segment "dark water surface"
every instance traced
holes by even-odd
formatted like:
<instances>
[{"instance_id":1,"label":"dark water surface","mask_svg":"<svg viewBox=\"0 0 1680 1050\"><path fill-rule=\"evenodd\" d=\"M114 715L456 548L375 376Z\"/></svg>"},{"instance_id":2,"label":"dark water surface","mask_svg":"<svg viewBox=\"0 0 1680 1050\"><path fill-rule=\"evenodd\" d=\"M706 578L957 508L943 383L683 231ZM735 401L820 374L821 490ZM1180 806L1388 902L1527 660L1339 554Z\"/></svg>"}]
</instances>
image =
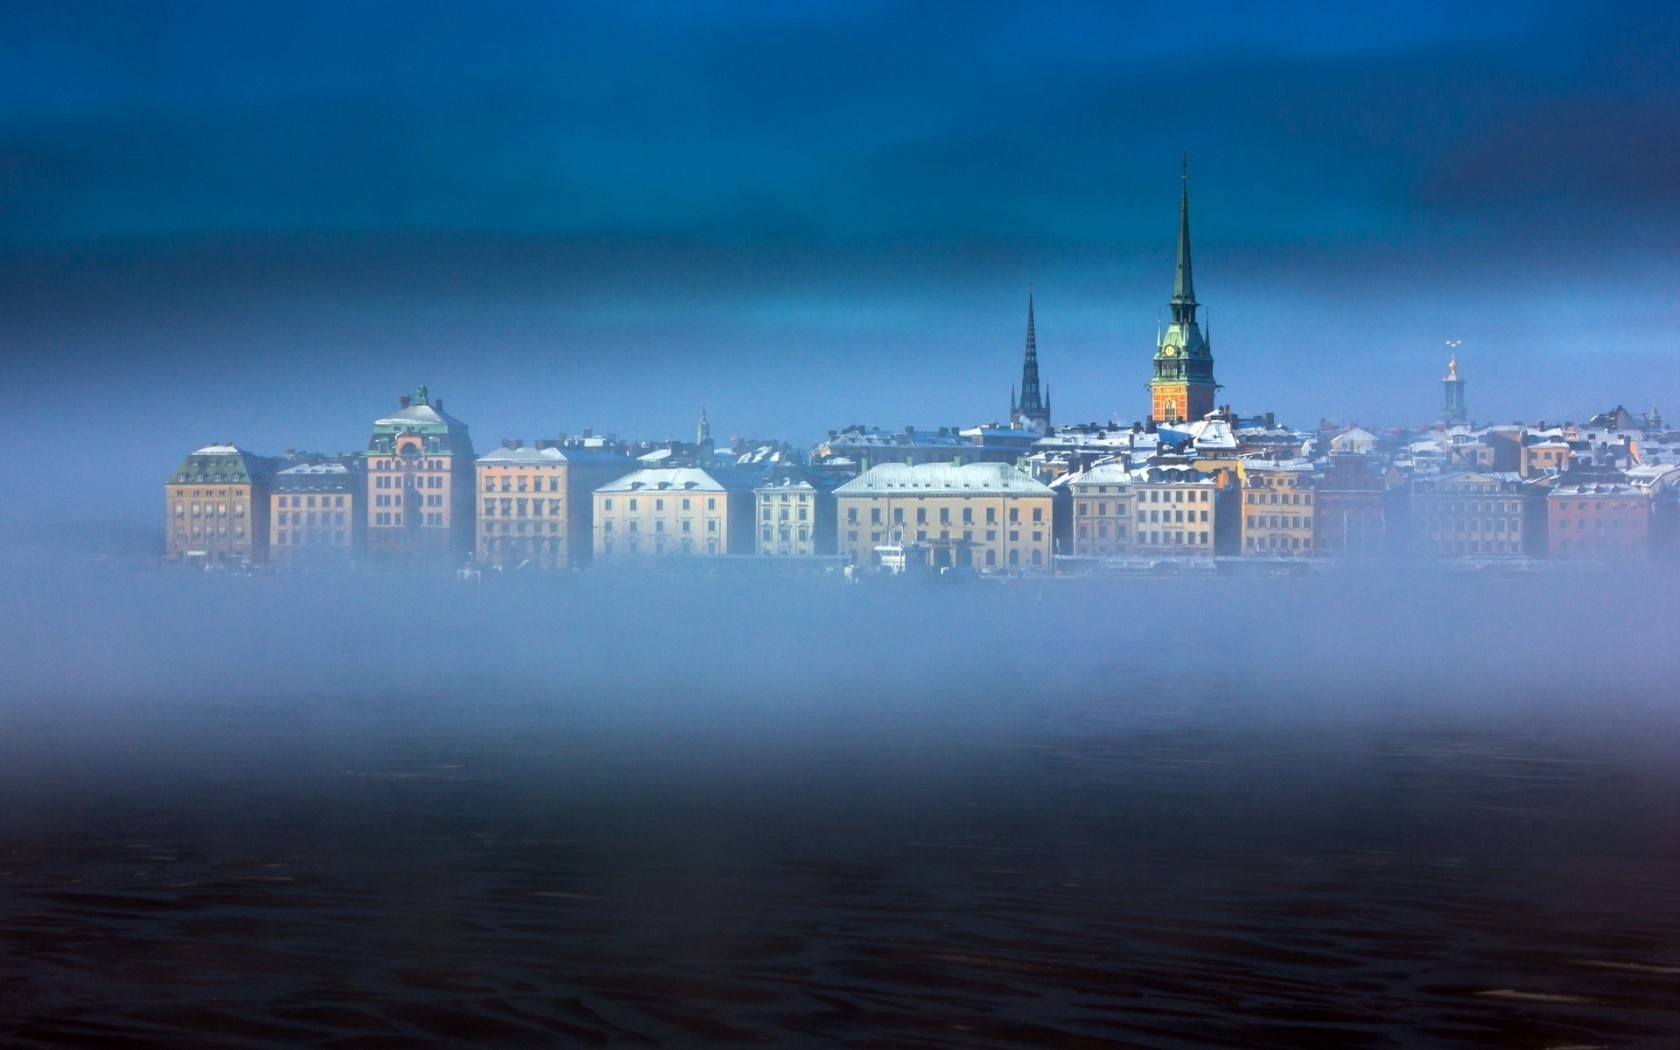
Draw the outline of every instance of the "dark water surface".
<instances>
[{"instance_id":1,"label":"dark water surface","mask_svg":"<svg viewBox=\"0 0 1680 1050\"><path fill-rule=\"evenodd\" d=\"M744 1042L918 1046L1673 1046L1680 1035L1680 784L1672 600L1659 584L1564 618L1550 593L1444 583L1374 599L1314 581L1275 592L1220 580L1169 593L1080 585L907 594L750 582L718 609L721 582L460 592L377 581L329 596L305 583L155 579L91 582L10 612L0 803L0 1040L9 1045L687 1045ZM1623 655L1600 649L1584 618L1622 636Z\"/></svg>"}]
</instances>

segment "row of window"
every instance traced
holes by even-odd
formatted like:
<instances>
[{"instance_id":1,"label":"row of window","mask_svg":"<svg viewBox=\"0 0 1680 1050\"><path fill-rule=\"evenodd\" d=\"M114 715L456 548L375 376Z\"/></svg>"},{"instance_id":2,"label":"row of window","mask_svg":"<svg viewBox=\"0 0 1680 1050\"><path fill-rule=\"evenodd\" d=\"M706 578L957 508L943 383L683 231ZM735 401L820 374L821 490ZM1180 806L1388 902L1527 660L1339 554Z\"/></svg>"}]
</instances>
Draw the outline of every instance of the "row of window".
<instances>
[{"instance_id":1,"label":"row of window","mask_svg":"<svg viewBox=\"0 0 1680 1050\"><path fill-rule=\"evenodd\" d=\"M328 544L342 546L346 544L346 533L342 530L306 529L304 530L279 530L276 534L276 542L280 545L324 545Z\"/></svg>"},{"instance_id":2,"label":"row of window","mask_svg":"<svg viewBox=\"0 0 1680 1050\"><path fill-rule=\"evenodd\" d=\"M524 517L528 516L539 517L548 516L558 517L561 513L561 500L557 498L548 500L507 498L499 500L487 499L483 501L483 514L487 517Z\"/></svg>"},{"instance_id":3,"label":"row of window","mask_svg":"<svg viewBox=\"0 0 1680 1050\"><path fill-rule=\"evenodd\" d=\"M305 497L297 495L286 496L281 494L274 503L276 507L306 508L327 507L346 507L346 497L342 495L317 497L312 495Z\"/></svg>"},{"instance_id":4,"label":"row of window","mask_svg":"<svg viewBox=\"0 0 1680 1050\"><path fill-rule=\"evenodd\" d=\"M444 487L444 477L437 475L424 476L409 474L399 476L379 476L374 478L374 485L375 489L408 488L440 489Z\"/></svg>"},{"instance_id":5,"label":"row of window","mask_svg":"<svg viewBox=\"0 0 1680 1050\"><path fill-rule=\"evenodd\" d=\"M1206 531L1145 531L1140 529L1137 534L1138 542L1145 545L1156 546L1208 546L1210 534Z\"/></svg>"},{"instance_id":6,"label":"row of window","mask_svg":"<svg viewBox=\"0 0 1680 1050\"><path fill-rule=\"evenodd\" d=\"M484 492L527 492L527 477L523 476L512 478L506 476L496 477L487 476L484 480ZM544 491L544 477L529 478L530 486L529 491L536 492ZM547 478L547 492L560 492L560 477L552 476Z\"/></svg>"},{"instance_id":7,"label":"row of window","mask_svg":"<svg viewBox=\"0 0 1680 1050\"><path fill-rule=\"evenodd\" d=\"M190 515L195 518L220 516L225 517L229 514L229 505L225 503L219 504L202 504L196 503L186 504L178 502L175 505L175 517L180 518L187 516L190 507ZM243 503L233 504L232 512L235 517L243 517L247 511Z\"/></svg>"},{"instance_id":8,"label":"row of window","mask_svg":"<svg viewBox=\"0 0 1680 1050\"><path fill-rule=\"evenodd\" d=\"M631 496L628 500L628 510L633 512L639 510L639 499ZM612 511L614 506L614 498L608 497L603 499L603 511ZM716 497L707 497L706 502L706 510L711 511L716 511ZM653 507L656 511L665 509L665 498L655 498ZM680 500L680 509L685 510L691 509L691 500L686 497Z\"/></svg>"},{"instance_id":9,"label":"row of window","mask_svg":"<svg viewBox=\"0 0 1680 1050\"><path fill-rule=\"evenodd\" d=\"M1245 493L1244 503L1252 505L1257 504L1272 504L1311 505L1313 496L1309 493L1299 493L1271 491L1263 492L1250 491Z\"/></svg>"},{"instance_id":10,"label":"row of window","mask_svg":"<svg viewBox=\"0 0 1680 1050\"><path fill-rule=\"evenodd\" d=\"M628 521L626 531L630 533L640 533L640 521L633 519ZM615 531L615 522L609 519L601 523L602 532L611 533ZM653 522L654 532L662 534L665 530L665 520L657 519ZM681 532L685 534L690 533L692 522L686 518L679 522ZM706 522L707 532L715 534L718 530L718 523L716 519L711 519Z\"/></svg>"},{"instance_id":11,"label":"row of window","mask_svg":"<svg viewBox=\"0 0 1680 1050\"><path fill-rule=\"evenodd\" d=\"M228 526L210 527L194 525L191 531L191 537L195 539L206 538L226 538L230 535ZM246 536L244 526L237 526L233 528L232 534L235 539L242 539ZM184 528L176 528L176 538L183 541L188 538L188 530Z\"/></svg>"},{"instance_id":12,"label":"row of window","mask_svg":"<svg viewBox=\"0 0 1680 1050\"><path fill-rule=\"evenodd\" d=\"M281 511L276 516L276 525L302 526L333 525L342 528L346 522L346 513L342 511Z\"/></svg>"},{"instance_id":13,"label":"row of window","mask_svg":"<svg viewBox=\"0 0 1680 1050\"><path fill-rule=\"evenodd\" d=\"M1246 528L1251 529L1261 528L1282 529L1304 529L1312 527L1312 519L1308 517L1281 515L1248 515L1246 519Z\"/></svg>"},{"instance_id":14,"label":"row of window","mask_svg":"<svg viewBox=\"0 0 1680 1050\"><path fill-rule=\"evenodd\" d=\"M499 532L505 535L510 533L545 532L552 534L559 532L558 521L538 522L516 521L518 522L483 522L482 527L483 531L487 536Z\"/></svg>"},{"instance_id":15,"label":"row of window","mask_svg":"<svg viewBox=\"0 0 1680 1050\"><path fill-rule=\"evenodd\" d=\"M1251 550L1310 550L1312 546L1312 539L1297 536L1279 535L1263 535L1246 537L1245 546Z\"/></svg>"},{"instance_id":16,"label":"row of window","mask_svg":"<svg viewBox=\"0 0 1680 1050\"><path fill-rule=\"evenodd\" d=\"M414 469L415 464L409 463L400 464L393 460L376 458L370 459L370 469L376 471L390 471ZM449 469L445 461L438 459L428 459L419 465L419 469L438 471L445 471Z\"/></svg>"}]
</instances>

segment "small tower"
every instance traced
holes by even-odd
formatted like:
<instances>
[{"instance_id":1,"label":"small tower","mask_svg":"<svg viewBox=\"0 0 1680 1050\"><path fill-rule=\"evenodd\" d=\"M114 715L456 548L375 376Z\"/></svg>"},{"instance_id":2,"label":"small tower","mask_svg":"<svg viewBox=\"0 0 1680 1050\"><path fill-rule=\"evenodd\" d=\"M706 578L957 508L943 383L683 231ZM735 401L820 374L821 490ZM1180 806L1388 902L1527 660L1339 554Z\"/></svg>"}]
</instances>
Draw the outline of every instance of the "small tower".
<instances>
[{"instance_id":1,"label":"small tower","mask_svg":"<svg viewBox=\"0 0 1680 1050\"><path fill-rule=\"evenodd\" d=\"M1050 429L1050 404L1047 390L1041 399L1036 343L1033 294L1029 290L1029 296L1025 351L1019 401L1016 401L1012 391L1010 418L1012 426L1044 433Z\"/></svg>"},{"instance_id":2,"label":"small tower","mask_svg":"<svg viewBox=\"0 0 1680 1050\"><path fill-rule=\"evenodd\" d=\"M705 408L701 412L697 430L697 460L700 465L711 465L715 458L715 447L711 429Z\"/></svg>"},{"instance_id":3,"label":"small tower","mask_svg":"<svg viewBox=\"0 0 1680 1050\"><path fill-rule=\"evenodd\" d=\"M1214 380L1210 346L1197 321L1197 308L1192 275L1189 217L1187 159L1181 173L1180 217L1173 297L1170 302L1171 321L1158 337L1151 381L1148 385L1151 396L1151 419L1162 422L1196 421L1214 410L1218 385Z\"/></svg>"},{"instance_id":4,"label":"small tower","mask_svg":"<svg viewBox=\"0 0 1680 1050\"><path fill-rule=\"evenodd\" d=\"M1466 382L1457 374L1456 353L1449 359L1449 370L1443 381L1442 422L1448 427L1467 423L1464 388Z\"/></svg>"}]
</instances>

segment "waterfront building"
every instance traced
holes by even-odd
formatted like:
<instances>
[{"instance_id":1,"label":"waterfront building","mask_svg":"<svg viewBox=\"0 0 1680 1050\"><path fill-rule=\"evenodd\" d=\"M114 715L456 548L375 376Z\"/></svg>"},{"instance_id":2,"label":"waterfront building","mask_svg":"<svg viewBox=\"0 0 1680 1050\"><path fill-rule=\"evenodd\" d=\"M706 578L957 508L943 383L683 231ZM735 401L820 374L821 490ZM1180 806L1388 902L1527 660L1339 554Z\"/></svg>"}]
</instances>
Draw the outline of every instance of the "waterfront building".
<instances>
[{"instance_id":1,"label":"waterfront building","mask_svg":"<svg viewBox=\"0 0 1680 1050\"><path fill-rule=\"evenodd\" d=\"M593 490L632 470L629 458L603 449L543 441L531 446L509 441L476 459L477 508L475 555L477 562L491 568L565 569L588 563L593 553Z\"/></svg>"},{"instance_id":2,"label":"waterfront building","mask_svg":"<svg viewBox=\"0 0 1680 1050\"><path fill-rule=\"evenodd\" d=\"M268 547L269 496L274 464L270 460L227 443L217 443L198 449L186 457L165 482L166 514L166 556L170 561L203 566L222 566L264 561Z\"/></svg>"},{"instance_id":3,"label":"waterfront building","mask_svg":"<svg viewBox=\"0 0 1680 1050\"><path fill-rule=\"evenodd\" d=\"M928 548L932 567L971 566L980 570L1049 571L1053 550L1053 494L1049 488L1010 464L994 463L904 465L891 462L874 467L835 490L838 520L839 551L855 565L879 568L877 548L915 545Z\"/></svg>"},{"instance_id":4,"label":"waterfront building","mask_svg":"<svg viewBox=\"0 0 1680 1050\"><path fill-rule=\"evenodd\" d=\"M1133 537L1131 553L1142 556L1207 558L1225 552L1220 533L1229 529L1220 513L1222 486L1213 475L1187 464L1153 464L1134 474Z\"/></svg>"},{"instance_id":5,"label":"waterfront building","mask_svg":"<svg viewBox=\"0 0 1680 1050\"><path fill-rule=\"evenodd\" d=\"M1132 484L1132 472L1123 462L1104 462L1058 478L1052 486L1067 493L1071 521L1069 551L1075 557L1122 557L1130 553L1135 504L1135 494Z\"/></svg>"},{"instance_id":6,"label":"waterfront building","mask_svg":"<svg viewBox=\"0 0 1680 1050\"><path fill-rule=\"evenodd\" d=\"M765 480L754 489L757 523L756 552L762 556L785 557L806 557L836 553L834 481L832 477L795 464L784 464L773 468Z\"/></svg>"},{"instance_id":7,"label":"waterfront building","mask_svg":"<svg viewBox=\"0 0 1680 1050\"><path fill-rule=\"evenodd\" d=\"M279 471L274 475L270 497L269 528L269 559L278 566L297 568L341 568L351 563L362 551L365 538L365 473L358 459L348 461L305 462Z\"/></svg>"},{"instance_id":8,"label":"waterfront building","mask_svg":"<svg viewBox=\"0 0 1680 1050\"><path fill-rule=\"evenodd\" d=\"M1619 475L1584 475L1580 477L1563 476L1547 493L1548 553L1553 557L1565 559L1643 559L1649 555L1654 503L1652 491L1635 485Z\"/></svg>"},{"instance_id":9,"label":"waterfront building","mask_svg":"<svg viewBox=\"0 0 1680 1050\"><path fill-rule=\"evenodd\" d=\"M1033 296L1029 293L1026 340L1019 399L1017 399L1012 388L1010 413L1011 427L1017 430L1028 431L1041 435L1051 429L1051 406L1049 390L1045 387L1041 396L1035 332Z\"/></svg>"},{"instance_id":10,"label":"waterfront building","mask_svg":"<svg viewBox=\"0 0 1680 1050\"><path fill-rule=\"evenodd\" d=\"M1414 477L1411 484L1410 517L1413 539L1421 553L1436 556L1542 554L1542 549L1530 550L1530 522L1535 490L1527 487L1515 472L1462 472ZM1543 549L1543 537L1532 545ZM1539 502L1540 512L1544 511L1544 501Z\"/></svg>"},{"instance_id":11,"label":"waterfront building","mask_svg":"<svg viewBox=\"0 0 1680 1050\"><path fill-rule=\"evenodd\" d=\"M756 475L732 470L676 467L639 469L594 490L594 555L597 561L625 563L667 556L718 556L752 554Z\"/></svg>"},{"instance_id":12,"label":"waterfront building","mask_svg":"<svg viewBox=\"0 0 1680 1050\"><path fill-rule=\"evenodd\" d=\"M1245 463L1243 473L1241 515L1241 550L1244 555L1292 556L1310 556L1314 550L1315 518L1313 465L1305 460L1273 462L1250 460Z\"/></svg>"},{"instance_id":13,"label":"waterfront building","mask_svg":"<svg viewBox=\"0 0 1680 1050\"><path fill-rule=\"evenodd\" d=\"M403 395L398 412L375 421L367 450L368 495L366 512L369 552L376 557L449 564L471 555L474 538L474 455L466 423L444 413L442 398L432 401L422 385L412 399Z\"/></svg>"},{"instance_id":14,"label":"waterfront building","mask_svg":"<svg viewBox=\"0 0 1680 1050\"><path fill-rule=\"evenodd\" d=\"M1371 453L1333 450L1324 469L1314 482L1313 550L1320 555L1371 556L1383 551L1386 536L1384 482L1380 461Z\"/></svg>"},{"instance_id":15,"label":"waterfront building","mask_svg":"<svg viewBox=\"0 0 1680 1050\"><path fill-rule=\"evenodd\" d=\"M1197 307L1192 278L1187 170L1181 177L1180 216L1174 289L1170 304L1171 321L1158 338L1149 388L1151 397L1151 418L1161 423L1194 422L1214 410L1218 385L1215 381L1210 345L1197 319Z\"/></svg>"}]
</instances>

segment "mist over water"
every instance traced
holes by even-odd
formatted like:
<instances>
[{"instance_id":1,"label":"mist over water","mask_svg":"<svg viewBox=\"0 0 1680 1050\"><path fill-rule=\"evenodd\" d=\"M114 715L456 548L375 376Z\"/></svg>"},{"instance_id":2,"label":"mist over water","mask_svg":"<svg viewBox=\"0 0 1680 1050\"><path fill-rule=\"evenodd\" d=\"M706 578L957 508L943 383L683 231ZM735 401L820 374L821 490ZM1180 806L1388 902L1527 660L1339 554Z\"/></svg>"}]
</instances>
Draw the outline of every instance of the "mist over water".
<instances>
[{"instance_id":1,"label":"mist over water","mask_svg":"<svg viewBox=\"0 0 1680 1050\"><path fill-rule=\"evenodd\" d=\"M0 1036L26 1046L126 1037L163 1044L690 1043L885 1040L904 1045L1623 1045L1680 1034L1680 646L1680 599L1671 579L1577 574L1353 573L1335 578L1056 580L956 586L595 574L458 581L365 573L342 579L40 571L9 565L0 610L0 952Z\"/></svg>"}]
</instances>

